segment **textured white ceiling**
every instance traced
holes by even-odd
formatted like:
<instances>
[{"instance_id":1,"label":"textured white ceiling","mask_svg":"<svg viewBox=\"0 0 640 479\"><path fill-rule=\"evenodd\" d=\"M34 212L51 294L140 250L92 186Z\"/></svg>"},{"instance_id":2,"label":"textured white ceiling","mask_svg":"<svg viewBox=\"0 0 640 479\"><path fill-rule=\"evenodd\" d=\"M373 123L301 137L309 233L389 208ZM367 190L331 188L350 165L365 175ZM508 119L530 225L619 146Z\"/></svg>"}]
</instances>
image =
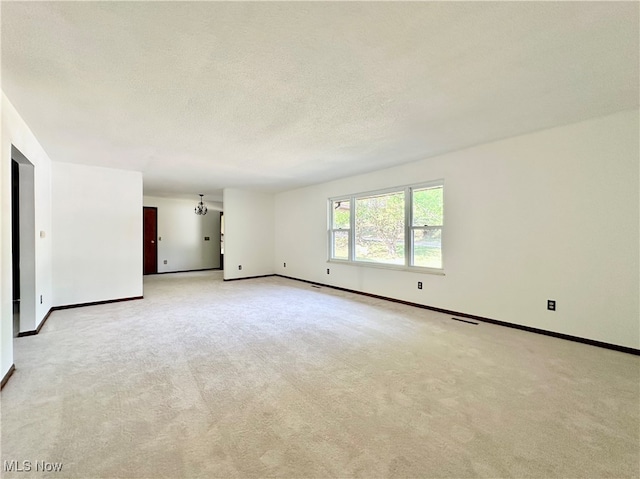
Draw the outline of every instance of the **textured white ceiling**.
<instances>
[{"instance_id":1,"label":"textured white ceiling","mask_svg":"<svg viewBox=\"0 0 640 479\"><path fill-rule=\"evenodd\" d=\"M54 160L144 171L145 194L173 195L218 194L222 187L248 187L269 191L277 191L403 163L484 142L580 120L638 106L639 2L579 2L297 3L145 2L2 2L2 88Z\"/></svg>"}]
</instances>

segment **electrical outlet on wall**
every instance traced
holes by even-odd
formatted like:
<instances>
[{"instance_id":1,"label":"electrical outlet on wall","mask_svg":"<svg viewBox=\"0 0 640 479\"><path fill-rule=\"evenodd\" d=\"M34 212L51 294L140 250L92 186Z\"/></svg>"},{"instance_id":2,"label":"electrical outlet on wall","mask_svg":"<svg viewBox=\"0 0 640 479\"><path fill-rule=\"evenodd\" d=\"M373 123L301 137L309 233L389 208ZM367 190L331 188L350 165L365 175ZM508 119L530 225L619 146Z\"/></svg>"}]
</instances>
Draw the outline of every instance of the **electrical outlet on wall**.
<instances>
[{"instance_id":1,"label":"electrical outlet on wall","mask_svg":"<svg viewBox=\"0 0 640 479\"><path fill-rule=\"evenodd\" d=\"M163 262L165 265L169 262L165 259Z\"/></svg>"},{"instance_id":2,"label":"electrical outlet on wall","mask_svg":"<svg viewBox=\"0 0 640 479\"><path fill-rule=\"evenodd\" d=\"M285 269L286 267L286 262L283 263L284 267Z\"/></svg>"},{"instance_id":3,"label":"electrical outlet on wall","mask_svg":"<svg viewBox=\"0 0 640 479\"><path fill-rule=\"evenodd\" d=\"M43 297L44 296L40 295L40 304L44 303L43 302Z\"/></svg>"},{"instance_id":4,"label":"electrical outlet on wall","mask_svg":"<svg viewBox=\"0 0 640 479\"><path fill-rule=\"evenodd\" d=\"M242 270L242 265L239 265L238 268L240 270Z\"/></svg>"},{"instance_id":5,"label":"electrical outlet on wall","mask_svg":"<svg viewBox=\"0 0 640 479\"><path fill-rule=\"evenodd\" d=\"M420 291L423 287L422 282L418 282L418 289L420 289Z\"/></svg>"},{"instance_id":6,"label":"electrical outlet on wall","mask_svg":"<svg viewBox=\"0 0 640 479\"><path fill-rule=\"evenodd\" d=\"M556 311L556 301L554 300L548 300L547 303L547 309L551 311Z\"/></svg>"},{"instance_id":7,"label":"electrical outlet on wall","mask_svg":"<svg viewBox=\"0 0 640 479\"><path fill-rule=\"evenodd\" d=\"M330 270L331 269L327 268L326 273L329 274L330 274Z\"/></svg>"}]
</instances>

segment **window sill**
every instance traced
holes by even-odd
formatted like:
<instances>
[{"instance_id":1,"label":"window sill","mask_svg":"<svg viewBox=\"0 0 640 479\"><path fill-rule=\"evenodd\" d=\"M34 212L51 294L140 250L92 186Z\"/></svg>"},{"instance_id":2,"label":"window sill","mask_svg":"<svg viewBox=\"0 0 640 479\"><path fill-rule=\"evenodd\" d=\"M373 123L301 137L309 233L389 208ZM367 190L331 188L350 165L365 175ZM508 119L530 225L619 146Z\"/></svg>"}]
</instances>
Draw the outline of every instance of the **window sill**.
<instances>
[{"instance_id":1,"label":"window sill","mask_svg":"<svg viewBox=\"0 0 640 479\"><path fill-rule=\"evenodd\" d=\"M429 274L439 276L445 276L444 270L412 266L399 265L358 261L353 261L334 259L328 259L327 263L339 264L352 266L365 267L401 271L424 274Z\"/></svg>"}]
</instances>

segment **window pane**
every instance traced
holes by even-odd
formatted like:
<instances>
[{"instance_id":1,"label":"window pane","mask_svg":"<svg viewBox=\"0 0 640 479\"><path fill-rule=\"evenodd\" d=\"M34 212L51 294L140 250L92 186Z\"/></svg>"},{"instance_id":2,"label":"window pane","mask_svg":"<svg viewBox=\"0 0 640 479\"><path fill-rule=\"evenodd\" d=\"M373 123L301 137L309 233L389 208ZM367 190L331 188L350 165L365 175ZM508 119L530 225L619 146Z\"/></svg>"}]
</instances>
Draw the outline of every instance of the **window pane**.
<instances>
[{"instance_id":1,"label":"window pane","mask_svg":"<svg viewBox=\"0 0 640 479\"><path fill-rule=\"evenodd\" d=\"M442 269L441 228L433 228L431 229L417 229L413 230L413 250L414 258L413 265L416 266Z\"/></svg>"},{"instance_id":2,"label":"window pane","mask_svg":"<svg viewBox=\"0 0 640 479\"><path fill-rule=\"evenodd\" d=\"M355 240L356 244L356 260L396 264L404 264L404 230L405 224L404 201L404 192L359 199L356 200L355 220L356 234Z\"/></svg>"},{"instance_id":3,"label":"window pane","mask_svg":"<svg viewBox=\"0 0 640 479\"><path fill-rule=\"evenodd\" d=\"M348 251L349 231L333 231L333 258L337 259L341 259L348 260Z\"/></svg>"},{"instance_id":4,"label":"window pane","mask_svg":"<svg viewBox=\"0 0 640 479\"><path fill-rule=\"evenodd\" d=\"M413 190L412 200L413 216L413 226L441 226L443 223L443 189L441 185L437 187L418 190Z\"/></svg>"},{"instance_id":5,"label":"window pane","mask_svg":"<svg viewBox=\"0 0 640 479\"><path fill-rule=\"evenodd\" d=\"M332 205L333 209L333 222L332 229L346 229L350 228L350 201L343 201L334 201Z\"/></svg>"}]
</instances>

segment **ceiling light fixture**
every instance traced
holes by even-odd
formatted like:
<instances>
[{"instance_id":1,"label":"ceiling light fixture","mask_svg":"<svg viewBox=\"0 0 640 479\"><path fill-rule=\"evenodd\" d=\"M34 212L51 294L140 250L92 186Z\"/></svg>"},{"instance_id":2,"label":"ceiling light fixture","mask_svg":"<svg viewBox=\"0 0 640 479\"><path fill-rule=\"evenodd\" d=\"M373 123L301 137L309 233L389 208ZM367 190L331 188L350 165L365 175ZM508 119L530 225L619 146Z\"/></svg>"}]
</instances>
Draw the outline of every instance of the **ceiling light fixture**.
<instances>
[{"instance_id":1,"label":"ceiling light fixture","mask_svg":"<svg viewBox=\"0 0 640 479\"><path fill-rule=\"evenodd\" d=\"M207 208L205 204L203 202L203 194L200 194L200 201L194 210L196 215L205 215L207 212Z\"/></svg>"}]
</instances>

